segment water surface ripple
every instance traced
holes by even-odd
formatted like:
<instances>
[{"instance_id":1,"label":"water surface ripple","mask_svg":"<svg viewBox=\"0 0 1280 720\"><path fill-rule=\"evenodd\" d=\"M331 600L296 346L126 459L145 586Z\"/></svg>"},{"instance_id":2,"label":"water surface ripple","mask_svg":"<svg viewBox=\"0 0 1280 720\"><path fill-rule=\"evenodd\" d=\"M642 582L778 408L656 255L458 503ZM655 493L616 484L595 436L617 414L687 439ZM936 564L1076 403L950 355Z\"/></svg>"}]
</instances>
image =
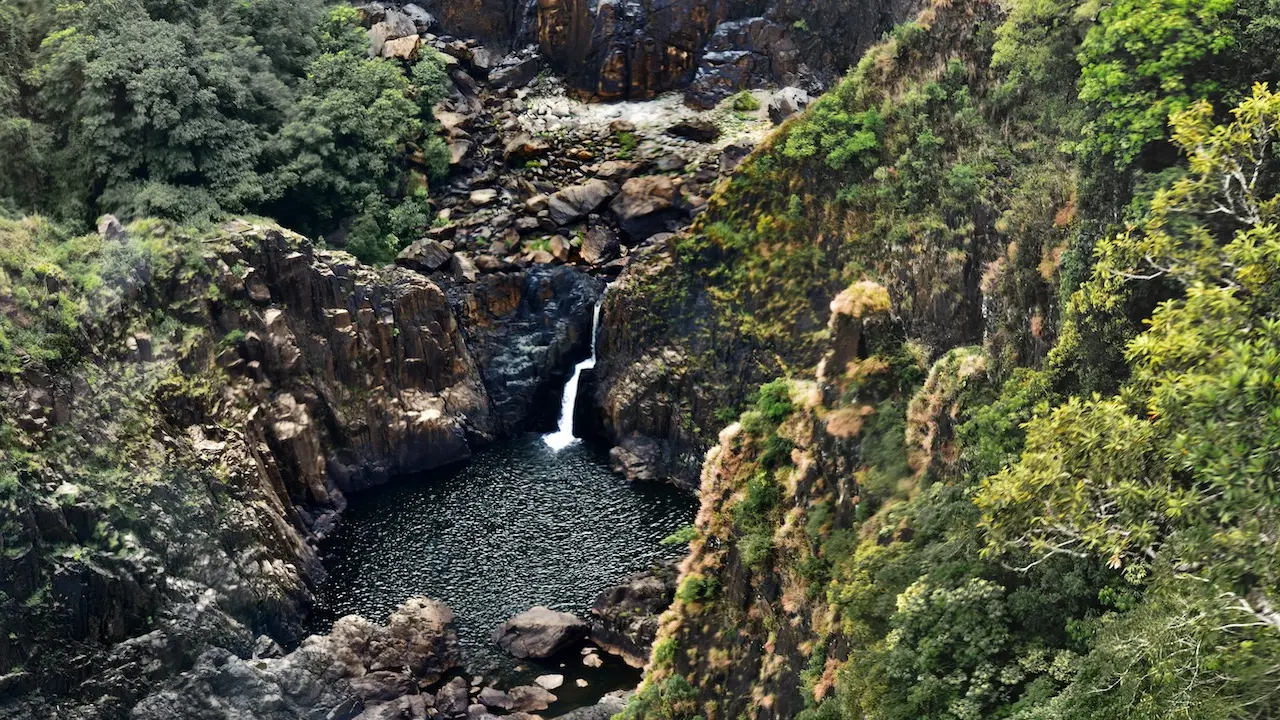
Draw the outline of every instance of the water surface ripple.
<instances>
[{"instance_id":1,"label":"water surface ripple","mask_svg":"<svg viewBox=\"0 0 1280 720\"><path fill-rule=\"evenodd\" d=\"M556 451L532 433L479 453L467 464L399 480L390 486L353 496L341 526L322 547L330 577L320 590L312 631L326 632L334 619L354 612L381 623L408 596L428 595L452 606L469 670L515 681L546 667L517 673L515 662L490 643L490 632L509 617L537 604L584 615L598 591L657 561L679 556L684 549L661 545L659 540L692 520L697 500L665 484L633 484L610 471L605 456L581 442Z\"/></svg>"}]
</instances>

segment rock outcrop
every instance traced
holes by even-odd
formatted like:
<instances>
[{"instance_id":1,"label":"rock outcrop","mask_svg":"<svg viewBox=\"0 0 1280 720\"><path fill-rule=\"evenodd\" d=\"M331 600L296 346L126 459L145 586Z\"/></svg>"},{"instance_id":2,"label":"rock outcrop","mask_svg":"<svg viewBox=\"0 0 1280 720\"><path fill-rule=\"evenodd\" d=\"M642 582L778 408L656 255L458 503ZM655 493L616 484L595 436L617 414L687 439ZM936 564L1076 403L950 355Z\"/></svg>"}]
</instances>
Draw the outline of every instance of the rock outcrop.
<instances>
[{"instance_id":1,"label":"rock outcrop","mask_svg":"<svg viewBox=\"0 0 1280 720\"><path fill-rule=\"evenodd\" d=\"M673 562L631 575L616 586L608 588L598 595L591 608L590 631L591 640L605 650L621 657L632 667L643 668L648 662L659 627L659 616L671 605L676 589L679 563Z\"/></svg>"},{"instance_id":2,"label":"rock outcrop","mask_svg":"<svg viewBox=\"0 0 1280 720\"><path fill-rule=\"evenodd\" d=\"M900 348L904 337L887 304L857 302L859 298L878 297L885 289L866 281L831 302L830 333L817 381L784 381L784 410L767 420L755 408L719 433L719 443L708 451L701 478L700 507L689 555L680 565L681 590L660 622L657 643L671 650L655 654L646 675L649 687L678 674L696 691L699 703L710 702L728 718L760 708L757 718L792 718L831 688L827 670L845 657L834 603L829 605L822 577L797 570L815 563L823 537L852 527L859 499L858 470L871 460L863 456L859 435L864 420L887 395L890 382L859 391L844 361ZM818 687L811 696L801 672L816 673ZM741 520L748 511L764 532ZM770 457L770 446L787 448L783 455ZM875 366L868 370L889 375L887 367Z\"/></svg>"},{"instance_id":3,"label":"rock outcrop","mask_svg":"<svg viewBox=\"0 0 1280 720\"><path fill-rule=\"evenodd\" d=\"M525 271L488 273L478 276L473 285L449 290L470 351L480 367L490 402L491 416L498 432L508 434L534 427L553 428L558 401L556 397L575 362L590 354L592 317L605 283L570 267L538 264Z\"/></svg>"},{"instance_id":4,"label":"rock outcrop","mask_svg":"<svg viewBox=\"0 0 1280 720\"><path fill-rule=\"evenodd\" d=\"M492 640L502 649L517 658L545 659L551 657L586 637L589 631L587 623L573 614L554 611L548 608L539 606L516 615L494 631Z\"/></svg>"},{"instance_id":5,"label":"rock outcrop","mask_svg":"<svg viewBox=\"0 0 1280 720\"><path fill-rule=\"evenodd\" d=\"M853 5L835 0L812 2L781 0L764 4L750 0L679 0L669 3L594 3L581 0L468 0L462 2L432 1L421 3L443 31L455 36L477 39L500 54L535 44L556 71L581 92L603 100L638 99L689 86L688 100L706 108L742 89L782 85L823 87L855 64L862 51L918 6L907 0L874 0ZM514 59L502 64L513 72L522 75L531 72Z\"/></svg>"},{"instance_id":6,"label":"rock outcrop","mask_svg":"<svg viewBox=\"0 0 1280 720\"><path fill-rule=\"evenodd\" d=\"M131 720L237 720L376 717L426 718L426 707L435 701L421 693L420 687L434 683L461 661L452 612L445 605L422 598L411 598L391 615L385 626L377 626L358 616L340 618L328 635L308 637L297 650L281 658L247 660L221 647L205 651L192 669L149 694L131 711Z\"/></svg>"}]
</instances>

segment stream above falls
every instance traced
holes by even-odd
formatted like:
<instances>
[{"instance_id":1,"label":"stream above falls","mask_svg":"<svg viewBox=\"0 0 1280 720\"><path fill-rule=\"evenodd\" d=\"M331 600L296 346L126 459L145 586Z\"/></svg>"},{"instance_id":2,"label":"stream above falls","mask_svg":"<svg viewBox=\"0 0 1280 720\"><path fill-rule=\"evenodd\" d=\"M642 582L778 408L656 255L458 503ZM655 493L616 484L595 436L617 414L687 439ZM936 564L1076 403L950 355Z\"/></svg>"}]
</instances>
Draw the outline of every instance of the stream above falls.
<instances>
[{"instance_id":1,"label":"stream above falls","mask_svg":"<svg viewBox=\"0 0 1280 720\"><path fill-rule=\"evenodd\" d=\"M693 520L696 499L666 484L633 484L612 472L602 451L579 441L556 451L537 434L526 434L479 452L467 463L400 479L394 485L352 496L341 526L321 547L329 577L319 590L311 631L327 632L334 619L353 612L380 623L406 598L423 594L447 603L454 611L466 669L510 685L526 683L540 673L564 673L567 686L556 692L565 701L577 678L587 679L595 698L607 690L634 686L640 675L612 657L603 669L589 670L572 656L541 664L517 661L492 644L489 634L509 617L538 604L584 616L599 591L655 563L683 555L684 546L662 546L661 539Z\"/></svg>"}]
</instances>

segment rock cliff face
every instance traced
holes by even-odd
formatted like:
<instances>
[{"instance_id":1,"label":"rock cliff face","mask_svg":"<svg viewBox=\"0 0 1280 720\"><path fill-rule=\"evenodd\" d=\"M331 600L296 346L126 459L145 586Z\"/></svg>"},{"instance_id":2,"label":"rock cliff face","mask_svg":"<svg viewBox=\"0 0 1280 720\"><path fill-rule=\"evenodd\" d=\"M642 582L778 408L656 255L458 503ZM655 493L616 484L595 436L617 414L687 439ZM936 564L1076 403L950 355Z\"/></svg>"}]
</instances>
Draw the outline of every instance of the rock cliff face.
<instances>
[{"instance_id":1,"label":"rock cliff face","mask_svg":"<svg viewBox=\"0 0 1280 720\"><path fill-rule=\"evenodd\" d=\"M1045 277L1022 273L1025 288L984 287L1006 263L997 211L978 195L933 200L905 209L882 199L902 197L884 190L884 182L896 182L916 155L908 124L933 121L892 104L904 85L931 82L948 62L981 64L986 51L976 39L998 13L987 3L962 4L938 3L921 13L912 42L890 39L876 47L851 77L773 134L722 183L692 226L631 262L607 297L602 317L593 395L604 439L614 444L618 467L635 479L665 479L696 488L704 452L714 444L716 430L737 416L762 384L778 376L812 377L829 336L829 300L853 281L869 276L881 279L895 310L923 354L935 359L954 347L980 343L990 333L994 307L1011 304L1009 315L1028 319L1021 296L1050 296L1054 259L1044 260ZM840 154L825 150L851 140L833 117L859 113L869 102L879 127L867 136L866 158L833 171ZM981 78L955 76L957 94L978 97L985 87ZM948 143L967 148L985 141L960 132ZM1008 336L1033 336L1040 332L1027 324ZM1041 262L1039 247L1023 258ZM884 220L909 211L910 220ZM995 174L992 183L1012 183Z\"/></svg>"},{"instance_id":2,"label":"rock cliff face","mask_svg":"<svg viewBox=\"0 0 1280 720\"><path fill-rule=\"evenodd\" d=\"M673 677L690 685L710 718L793 718L830 689L829 668L846 659L837 603L828 599L822 550L836 531L851 532L859 499L859 478L866 477L877 438L861 429L873 421L878 401L891 401L895 391L860 383L857 374L844 369L871 355L877 357L901 344L903 336L886 306L859 306L848 299L879 287L867 283L832 302L831 333L816 381L781 381L770 395L719 434L718 443L707 453L701 479L701 503L689 556L683 561L675 603L664 615L638 707L645 708ZM886 367L870 371L888 377L897 370Z\"/></svg>"},{"instance_id":3,"label":"rock cliff face","mask_svg":"<svg viewBox=\"0 0 1280 720\"><path fill-rule=\"evenodd\" d=\"M535 42L551 64L573 87L603 100L644 98L689 85L688 101L706 108L742 89L777 85L826 86L856 62L862 52L918 6L910 0L870 0L855 3L833 0L816 2L753 0L676 0L669 2L642 0L595 2L584 0L473 0L459 3L437 1L423 4L438 18L445 33L476 38L505 51Z\"/></svg>"},{"instance_id":4,"label":"rock cliff face","mask_svg":"<svg viewBox=\"0 0 1280 720\"><path fill-rule=\"evenodd\" d=\"M1 383L0 482L0 668L0 717L45 717L56 702L59 717L120 718L152 685L191 667L210 646L244 659L258 646L297 643L313 585L322 575L314 544L336 524L347 493L382 483L395 476L465 459L474 448L527 425L532 400L557 385L589 325L598 285L568 267L498 273L475 285L398 268L368 268L344 253L317 250L307 240L271 225L231 222L209 237L192 237L158 223L140 223L99 241L101 262L115 274L86 307L78 361L37 362ZM503 372L503 347L530 349L531 359L516 372ZM69 290L53 270L44 284Z\"/></svg>"},{"instance_id":5,"label":"rock cliff face","mask_svg":"<svg viewBox=\"0 0 1280 720\"><path fill-rule=\"evenodd\" d=\"M477 360L490 397L493 419L501 433L508 434L532 425L540 429L553 429L557 418L558 395L575 362L590 354L591 329L595 306L604 289L605 282L564 266L533 265L527 271L479 275L476 282L449 290L473 356Z\"/></svg>"}]
</instances>

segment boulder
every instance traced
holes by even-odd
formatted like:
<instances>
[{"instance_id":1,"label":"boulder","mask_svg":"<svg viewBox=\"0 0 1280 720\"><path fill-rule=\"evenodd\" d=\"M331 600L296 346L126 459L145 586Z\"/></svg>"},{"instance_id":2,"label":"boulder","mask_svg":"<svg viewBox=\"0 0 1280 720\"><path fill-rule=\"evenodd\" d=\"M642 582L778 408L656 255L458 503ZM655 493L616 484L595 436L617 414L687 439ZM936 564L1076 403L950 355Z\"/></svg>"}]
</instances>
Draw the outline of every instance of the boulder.
<instances>
[{"instance_id":1,"label":"boulder","mask_svg":"<svg viewBox=\"0 0 1280 720\"><path fill-rule=\"evenodd\" d=\"M383 44L380 55L383 59L395 59L407 61L413 61L418 59L421 43L420 36L414 35L407 37L389 40Z\"/></svg>"},{"instance_id":2,"label":"boulder","mask_svg":"<svg viewBox=\"0 0 1280 720\"><path fill-rule=\"evenodd\" d=\"M732 172L755 148L755 142L744 138L724 147L719 157L719 170L722 175L726 175Z\"/></svg>"},{"instance_id":3,"label":"boulder","mask_svg":"<svg viewBox=\"0 0 1280 720\"><path fill-rule=\"evenodd\" d=\"M624 180L634 174L637 168L637 163L619 160L609 160L599 164L595 172L596 177L608 180Z\"/></svg>"},{"instance_id":4,"label":"boulder","mask_svg":"<svg viewBox=\"0 0 1280 720\"><path fill-rule=\"evenodd\" d=\"M120 221L113 215L108 214L103 216L98 220L97 229L99 236L108 241L115 242L120 242L126 239L126 233Z\"/></svg>"},{"instance_id":5,"label":"boulder","mask_svg":"<svg viewBox=\"0 0 1280 720\"><path fill-rule=\"evenodd\" d=\"M308 637L297 650L281 658L247 661L220 647L204 652L189 671L154 689L129 715L135 720L277 718L284 720L324 717L353 718L361 709L417 693L418 683L431 684L461 662L453 615L445 605L423 598L411 598L389 617L386 626L377 626L358 616L340 618L328 635Z\"/></svg>"},{"instance_id":6,"label":"boulder","mask_svg":"<svg viewBox=\"0 0 1280 720\"><path fill-rule=\"evenodd\" d=\"M509 711L513 709L514 705L514 700L506 693L493 687L486 687L479 692L478 697L479 702L489 708Z\"/></svg>"},{"instance_id":7,"label":"boulder","mask_svg":"<svg viewBox=\"0 0 1280 720\"><path fill-rule=\"evenodd\" d=\"M718 139L721 133L720 128L707 119L694 118L679 122L667 128L666 133L671 136L688 139L697 142L708 143Z\"/></svg>"},{"instance_id":8,"label":"boulder","mask_svg":"<svg viewBox=\"0 0 1280 720\"><path fill-rule=\"evenodd\" d=\"M498 195L498 190L490 188L474 190L469 194L469 202L473 205L478 207L487 205L495 201Z\"/></svg>"},{"instance_id":9,"label":"boulder","mask_svg":"<svg viewBox=\"0 0 1280 720\"><path fill-rule=\"evenodd\" d=\"M787 87L778 92L771 100L768 106L768 115L774 124L781 124L784 120L801 111L812 101L807 92L797 87Z\"/></svg>"},{"instance_id":10,"label":"boulder","mask_svg":"<svg viewBox=\"0 0 1280 720\"><path fill-rule=\"evenodd\" d=\"M534 681L536 685L547 690L554 690L560 687L564 684L565 678L563 674L548 674L539 676Z\"/></svg>"},{"instance_id":11,"label":"boulder","mask_svg":"<svg viewBox=\"0 0 1280 720\"><path fill-rule=\"evenodd\" d=\"M450 265L450 269L455 279L461 282L475 282L479 273L477 266L468 256L459 253L455 253L452 257Z\"/></svg>"},{"instance_id":12,"label":"boulder","mask_svg":"<svg viewBox=\"0 0 1280 720\"><path fill-rule=\"evenodd\" d=\"M549 196L540 193L532 196L525 200L524 205L525 211L531 214L536 214L548 209L549 203Z\"/></svg>"},{"instance_id":13,"label":"boulder","mask_svg":"<svg viewBox=\"0 0 1280 720\"><path fill-rule=\"evenodd\" d=\"M558 717L554 720L609 720L626 709L628 695L620 695L616 693L610 693L602 698L594 705L585 706L571 711Z\"/></svg>"},{"instance_id":14,"label":"boulder","mask_svg":"<svg viewBox=\"0 0 1280 720\"><path fill-rule=\"evenodd\" d=\"M531 82L536 76L541 67L542 59L535 51L527 51L510 55L503 59L499 65L490 71L488 79L491 86L496 89L513 89L523 87Z\"/></svg>"},{"instance_id":15,"label":"boulder","mask_svg":"<svg viewBox=\"0 0 1280 720\"><path fill-rule=\"evenodd\" d=\"M368 27L382 20L385 16L388 9L384 2L375 1L356 6L359 19L364 26Z\"/></svg>"},{"instance_id":16,"label":"boulder","mask_svg":"<svg viewBox=\"0 0 1280 720\"><path fill-rule=\"evenodd\" d=\"M623 439L620 444L610 450L609 455L611 469L632 481L648 481L660 479L663 465L663 451L657 441L646 436L630 435Z\"/></svg>"},{"instance_id":17,"label":"boulder","mask_svg":"<svg viewBox=\"0 0 1280 720\"><path fill-rule=\"evenodd\" d=\"M421 7L412 3L403 6L400 11L414 23L416 28L419 33L423 33L431 31L437 24L436 18L430 13Z\"/></svg>"},{"instance_id":18,"label":"boulder","mask_svg":"<svg viewBox=\"0 0 1280 720\"><path fill-rule=\"evenodd\" d=\"M384 46L388 41L410 37L417 37L418 30L413 20L403 13L395 10L388 10L381 21L373 25L368 32L371 45L369 51L372 56L381 56Z\"/></svg>"},{"instance_id":19,"label":"boulder","mask_svg":"<svg viewBox=\"0 0 1280 720\"><path fill-rule=\"evenodd\" d=\"M459 165L469 154L473 147L473 143L465 140L451 140L447 142L450 155L449 165Z\"/></svg>"},{"instance_id":20,"label":"boulder","mask_svg":"<svg viewBox=\"0 0 1280 720\"><path fill-rule=\"evenodd\" d=\"M551 238L548 244L548 250L558 262L567 262L569 258L569 253L570 245L566 238L560 235L556 235Z\"/></svg>"},{"instance_id":21,"label":"boulder","mask_svg":"<svg viewBox=\"0 0 1280 720\"><path fill-rule=\"evenodd\" d=\"M573 614L555 611L543 606L538 606L517 615L495 630L491 639L502 649L517 658L545 659L553 656L562 650L586 637L589 631L588 624Z\"/></svg>"},{"instance_id":22,"label":"boulder","mask_svg":"<svg viewBox=\"0 0 1280 720\"><path fill-rule=\"evenodd\" d=\"M550 151L551 147L549 142L542 138L534 137L526 133L521 133L507 140L504 146L504 160L509 163L517 163L544 156Z\"/></svg>"},{"instance_id":23,"label":"boulder","mask_svg":"<svg viewBox=\"0 0 1280 720\"><path fill-rule=\"evenodd\" d=\"M411 244L399 253L395 261L397 265L422 272L432 272L441 268L451 260L452 254L442 243L429 239L421 239Z\"/></svg>"},{"instance_id":24,"label":"boulder","mask_svg":"<svg viewBox=\"0 0 1280 720\"><path fill-rule=\"evenodd\" d=\"M498 65L501 59L498 54L484 47L476 47L471 50L470 57L470 63L473 70L481 77L487 77L489 72Z\"/></svg>"},{"instance_id":25,"label":"boulder","mask_svg":"<svg viewBox=\"0 0 1280 720\"><path fill-rule=\"evenodd\" d=\"M512 710L517 713L534 712L547 709L551 703L556 702L558 698L548 690L535 685L529 686L519 686L511 688L508 692L513 704Z\"/></svg>"},{"instance_id":26,"label":"boulder","mask_svg":"<svg viewBox=\"0 0 1280 720\"><path fill-rule=\"evenodd\" d=\"M585 262L593 265L608 261L618 256L620 249L620 245L616 233L608 226L601 224L591 226L584 235L580 255Z\"/></svg>"},{"instance_id":27,"label":"boulder","mask_svg":"<svg viewBox=\"0 0 1280 720\"><path fill-rule=\"evenodd\" d=\"M551 220L561 226L567 225L591 213L616 193L616 187L604 180L594 179L582 184L567 187L557 192L549 198L548 205Z\"/></svg>"},{"instance_id":28,"label":"boulder","mask_svg":"<svg viewBox=\"0 0 1280 720\"><path fill-rule=\"evenodd\" d=\"M674 172L682 170L688 165L688 160L683 156L677 153L668 153L658 158L655 162L655 167L662 172Z\"/></svg>"},{"instance_id":29,"label":"boulder","mask_svg":"<svg viewBox=\"0 0 1280 720\"><path fill-rule=\"evenodd\" d=\"M686 215L680 204L680 192L670 177L661 175L630 178L624 183L620 193L611 201L610 208L618 220L623 233L634 242L644 240L659 232L670 230L673 222Z\"/></svg>"}]
</instances>

